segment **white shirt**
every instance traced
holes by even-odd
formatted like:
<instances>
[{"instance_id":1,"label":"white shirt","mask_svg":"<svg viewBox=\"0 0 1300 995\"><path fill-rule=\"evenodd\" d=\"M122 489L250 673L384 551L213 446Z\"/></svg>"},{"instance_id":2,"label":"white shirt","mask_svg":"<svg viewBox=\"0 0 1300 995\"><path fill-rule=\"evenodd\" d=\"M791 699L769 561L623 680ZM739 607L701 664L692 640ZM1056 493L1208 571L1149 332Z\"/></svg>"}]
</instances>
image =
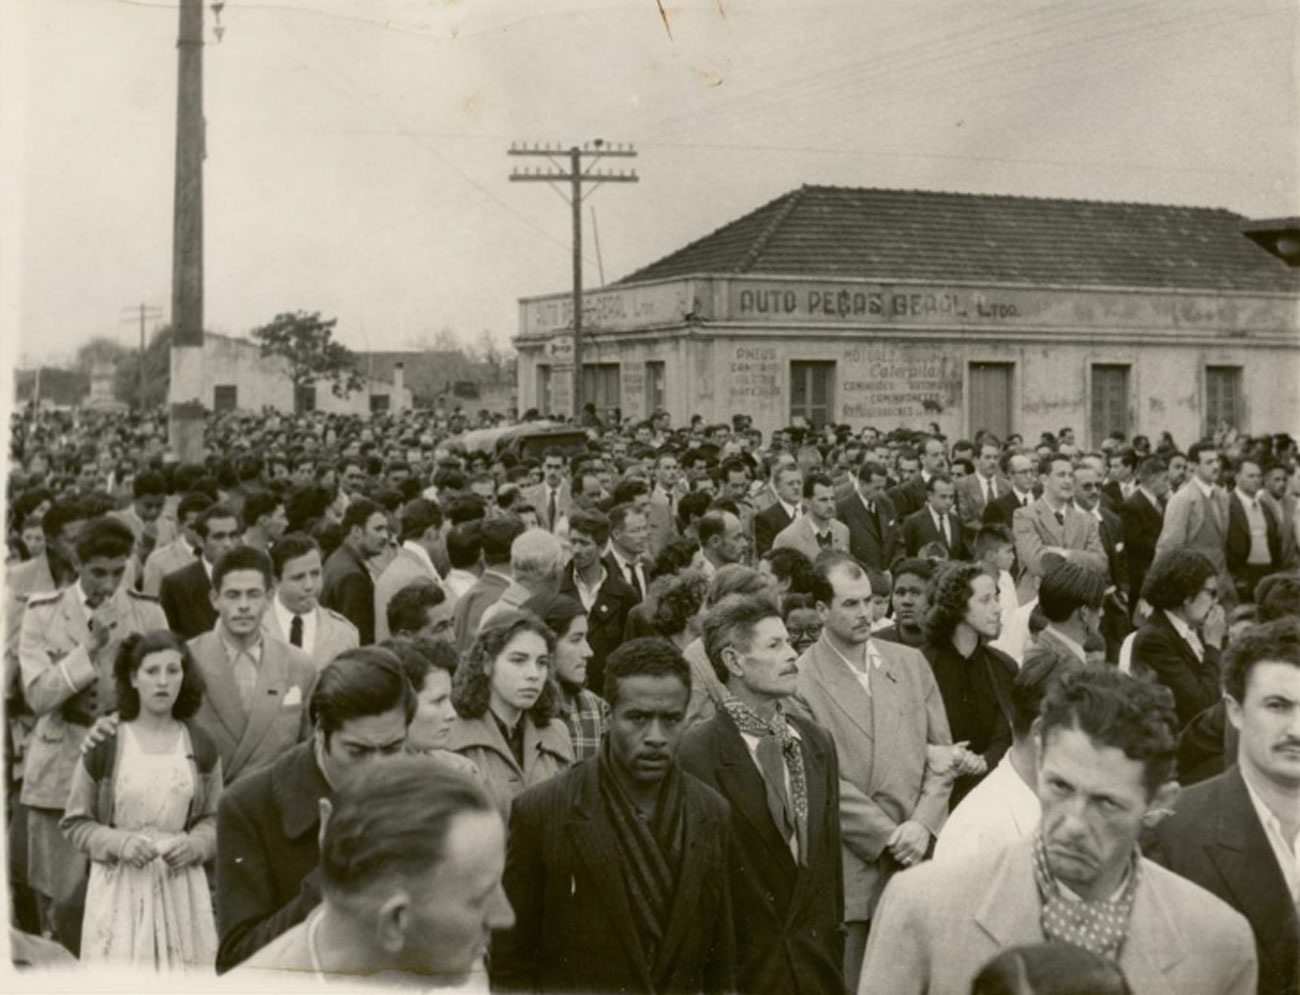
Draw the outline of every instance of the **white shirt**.
<instances>
[{"instance_id":1,"label":"white shirt","mask_svg":"<svg viewBox=\"0 0 1300 995\"><path fill-rule=\"evenodd\" d=\"M1166 610L1165 615L1178 634L1193 650L1199 661L1204 661L1204 647L1198 635L1184 620Z\"/></svg>"},{"instance_id":2,"label":"white shirt","mask_svg":"<svg viewBox=\"0 0 1300 995\"><path fill-rule=\"evenodd\" d=\"M624 580L629 582L628 577L629 567L634 571L639 582L641 594L643 598L647 590L647 585L643 565L640 561L634 562L625 559L611 543L610 551L615 563L619 566L620 572Z\"/></svg>"},{"instance_id":3,"label":"white shirt","mask_svg":"<svg viewBox=\"0 0 1300 995\"><path fill-rule=\"evenodd\" d=\"M435 584L441 586L441 578L426 549L422 544L413 540L407 540L401 545L404 549L408 550L414 554L428 573Z\"/></svg>"},{"instance_id":4,"label":"white shirt","mask_svg":"<svg viewBox=\"0 0 1300 995\"><path fill-rule=\"evenodd\" d=\"M1004 623L1010 620L1019 609L1020 605L1015 580L1009 570L1000 570L997 578L999 607Z\"/></svg>"},{"instance_id":5,"label":"white shirt","mask_svg":"<svg viewBox=\"0 0 1300 995\"><path fill-rule=\"evenodd\" d=\"M1161 510L1160 499L1150 490L1143 486L1139 485L1138 490L1143 494L1153 507L1159 511Z\"/></svg>"},{"instance_id":6,"label":"white shirt","mask_svg":"<svg viewBox=\"0 0 1300 995\"><path fill-rule=\"evenodd\" d=\"M1006 653L1019 664L1023 662L1024 654L1029 644L1030 638L1029 619L1038 602L1036 597L1017 608L1010 617L1004 620L998 639L994 640L990 645Z\"/></svg>"},{"instance_id":7,"label":"white shirt","mask_svg":"<svg viewBox=\"0 0 1300 995\"><path fill-rule=\"evenodd\" d=\"M1030 835L1036 829L1041 817L1041 808L1036 792L1027 785L1011 764L1011 753L1007 752L999 763L953 810L937 839L934 856L935 861L961 861L1009 845Z\"/></svg>"},{"instance_id":8,"label":"white shirt","mask_svg":"<svg viewBox=\"0 0 1300 995\"><path fill-rule=\"evenodd\" d=\"M1215 485L1208 485L1201 481L1200 477L1194 476L1191 479L1207 500L1211 500L1216 490Z\"/></svg>"},{"instance_id":9,"label":"white shirt","mask_svg":"<svg viewBox=\"0 0 1300 995\"><path fill-rule=\"evenodd\" d=\"M1252 786L1250 778L1243 766L1241 772L1254 808L1273 851L1294 904L1300 913L1300 833L1292 840L1287 840L1281 822Z\"/></svg>"},{"instance_id":10,"label":"white shirt","mask_svg":"<svg viewBox=\"0 0 1300 995\"><path fill-rule=\"evenodd\" d=\"M782 500L778 498L778 502L792 522L798 518L801 513L801 509L799 505L791 505L787 504Z\"/></svg>"},{"instance_id":11,"label":"white shirt","mask_svg":"<svg viewBox=\"0 0 1300 995\"><path fill-rule=\"evenodd\" d=\"M1266 565L1272 562L1268 544L1267 520L1259 502L1259 494L1252 496L1245 494L1238 487L1235 492L1242 505L1247 519L1250 536L1250 549L1247 561L1247 565Z\"/></svg>"},{"instance_id":12,"label":"white shirt","mask_svg":"<svg viewBox=\"0 0 1300 995\"><path fill-rule=\"evenodd\" d=\"M449 593L458 599L464 595L477 581L478 577L470 571L453 567L448 573L443 583Z\"/></svg>"},{"instance_id":13,"label":"white shirt","mask_svg":"<svg viewBox=\"0 0 1300 995\"><path fill-rule=\"evenodd\" d=\"M573 572L574 585L580 600L586 612L590 613L599 595L601 587L607 578L607 572L601 564L599 577L595 584L589 587L584 581L579 570L575 568Z\"/></svg>"},{"instance_id":14,"label":"white shirt","mask_svg":"<svg viewBox=\"0 0 1300 995\"><path fill-rule=\"evenodd\" d=\"M936 512L932 506L927 505L929 512L934 523L937 534L944 538L945 543L951 545L952 539L952 530L951 526L947 524L947 515L941 516Z\"/></svg>"},{"instance_id":15,"label":"white shirt","mask_svg":"<svg viewBox=\"0 0 1300 995\"><path fill-rule=\"evenodd\" d=\"M1052 634L1054 638L1065 644L1078 659L1082 663L1087 663L1087 653L1084 647L1071 637L1066 634L1050 622L1047 628Z\"/></svg>"},{"instance_id":16,"label":"white shirt","mask_svg":"<svg viewBox=\"0 0 1300 995\"><path fill-rule=\"evenodd\" d=\"M977 472L976 471L975 478L978 484L985 503L986 505L997 497L995 478L987 478Z\"/></svg>"},{"instance_id":17,"label":"white shirt","mask_svg":"<svg viewBox=\"0 0 1300 995\"><path fill-rule=\"evenodd\" d=\"M1032 492L1020 492L1013 487L1013 492L1018 504L1023 507L1026 507L1032 503L1033 497Z\"/></svg>"},{"instance_id":18,"label":"white shirt","mask_svg":"<svg viewBox=\"0 0 1300 995\"><path fill-rule=\"evenodd\" d=\"M299 615L303 621L303 633L302 648L309 656L313 651L317 626L317 611L314 607L310 612ZM272 602L277 622L286 642L290 641L291 635L292 619L296 616L282 602L277 595Z\"/></svg>"},{"instance_id":19,"label":"white shirt","mask_svg":"<svg viewBox=\"0 0 1300 995\"><path fill-rule=\"evenodd\" d=\"M857 680L867 695L871 695L871 686L870 674L873 669L877 669L883 664L883 660L870 639L865 643L864 659L867 666L863 667L855 663L842 653L828 638L826 643L840 659Z\"/></svg>"},{"instance_id":20,"label":"white shirt","mask_svg":"<svg viewBox=\"0 0 1300 995\"><path fill-rule=\"evenodd\" d=\"M1134 630L1125 637L1121 645L1118 658L1117 668L1122 673L1131 674L1132 670L1132 651L1138 630Z\"/></svg>"}]
</instances>

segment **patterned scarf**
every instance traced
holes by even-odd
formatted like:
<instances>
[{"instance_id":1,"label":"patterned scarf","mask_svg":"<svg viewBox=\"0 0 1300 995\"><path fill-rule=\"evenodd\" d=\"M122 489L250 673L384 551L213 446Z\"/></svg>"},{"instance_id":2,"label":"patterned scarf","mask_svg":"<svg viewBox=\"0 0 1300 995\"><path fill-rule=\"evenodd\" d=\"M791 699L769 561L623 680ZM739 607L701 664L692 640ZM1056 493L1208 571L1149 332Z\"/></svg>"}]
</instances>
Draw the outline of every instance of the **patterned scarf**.
<instances>
[{"instance_id":1,"label":"patterned scarf","mask_svg":"<svg viewBox=\"0 0 1300 995\"><path fill-rule=\"evenodd\" d=\"M623 791L614 772L609 754L609 741L606 737L598 754L599 788L614 831L615 841L623 860L623 873L632 914L657 990L663 990L671 973L671 965L658 964L659 948L670 917L684 850L684 790L681 771L675 763L671 764L660 790L653 819L648 821Z\"/></svg>"},{"instance_id":2,"label":"patterned scarf","mask_svg":"<svg viewBox=\"0 0 1300 995\"><path fill-rule=\"evenodd\" d=\"M774 823L785 840L797 838L800 864L807 860L807 833L808 801L804 761L801 750L779 703L771 723L765 720L746 704L729 694L722 703L723 708L736 724L741 733L759 738L757 753L760 771L766 790L768 806ZM791 799L786 792L782 764L789 777Z\"/></svg>"},{"instance_id":3,"label":"patterned scarf","mask_svg":"<svg viewBox=\"0 0 1300 995\"><path fill-rule=\"evenodd\" d=\"M1118 960L1127 935L1139 877L1140 860L1135 856L1125 885L1118 897L1107 900L1085 900L1065 895L1062 887L1051 874L1041 833L1036 833L1034 848L1034 865L1036 882L1042 903L1041 926L1048 941L1069 943L1112 960Z\"/></svg>"}]
</instances>

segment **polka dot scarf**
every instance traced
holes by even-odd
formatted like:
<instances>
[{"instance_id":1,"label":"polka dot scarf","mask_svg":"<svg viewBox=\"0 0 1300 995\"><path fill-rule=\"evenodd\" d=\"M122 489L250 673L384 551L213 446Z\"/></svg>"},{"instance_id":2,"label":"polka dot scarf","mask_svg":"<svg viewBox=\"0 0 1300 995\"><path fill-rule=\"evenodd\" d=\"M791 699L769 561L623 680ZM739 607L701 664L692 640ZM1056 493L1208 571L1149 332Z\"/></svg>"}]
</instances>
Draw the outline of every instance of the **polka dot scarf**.
<instances>
[{"instance_id":1,"label":"polka dot scarf","mask_svg":"<svg viewBox=\"0 0 1300 995\"><path fill-rule=\"evenodd\" d=\"M1138 882L1140 860L1134 859L1126 884L1116 898L1105 900L1085 900L1066 894L1049 869L1042 834L1036 834L1034 856L1035 877L1042 903L1041 926L1048 941L1068 943L1113 960L1118 960L1127 933Z\"/></svg>"}]
</instances>

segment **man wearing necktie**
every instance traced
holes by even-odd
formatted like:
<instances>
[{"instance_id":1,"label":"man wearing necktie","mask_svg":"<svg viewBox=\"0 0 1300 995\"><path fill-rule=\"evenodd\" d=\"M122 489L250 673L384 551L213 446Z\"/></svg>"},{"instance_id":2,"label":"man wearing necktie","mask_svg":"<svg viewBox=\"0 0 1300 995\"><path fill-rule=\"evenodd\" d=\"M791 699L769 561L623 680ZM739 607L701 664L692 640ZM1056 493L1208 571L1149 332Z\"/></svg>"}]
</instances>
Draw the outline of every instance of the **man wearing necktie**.
<instances>
[{"instance_id":1,"label":"man wearing necktie","mask_svg":"<svg viewBox=\"0 0 1300 995\"><path fill-rule=\"evenodd\" d=\"M772 549L796 548L814 562L824 550L849 550L849 527L835 519L836 509L834 484L828 475L816 472L807 475L802 486L806 511L778 534L773 541Z\"/></svg>"},{"instance_id":2,"label":"man wearing necktie","mask_svg":"<svg viewBox=\"0 0 1300 995\"><path fill-rule=\"evenodd\" d=\"M1096 519L1073 507L1074 469L1068 456L1052 452L1041 459L1038 467L1043 496L1035 502L1014 512L1013 525L1017 556L1022 570L1017 592L1022 605L1035 597L1043 570L1043 555L1051 551L1066 559L1083 564L1103 575L1108 575L1109 566Z\"/></svg>"},{"instance_id":3,"label":"man wearing necktie","mask_svg":"<svg viewBox=\"0 0 1300 995\"><path fill-rule=\"evenodd\" d=\"M609 514L610 530L610 548L604 559L606 569L624 578L635 594L638 602L644 598L646 587L645 566L643 562L643 555L649 542L650 528L646 514L635 506L629 503L615 506Z\"/></svg>"},{"instance_id":4,"label":"man wearing necktie","mask_svg":"<svg viewBox=\"0 0 1300 995\"><path fill-rule=\"evenodd\" d=\"M1226 550L1230 512L1228 496L1217 484L1221 471L1219 454L1214 442L1200 441L1189 447L1188 459L1193 475L1169 500L1155 551L1155 560L1174 549L1187 548L1201 552L1209 558L1219 578L1220 600L1227 612L1237 603L1236 589L1228 569Z\"/></svg>"},{"instance_id":5,"label":"man wearing necktie","mask_svg":"<svg viewBox=\"0 0 1300 995\"><path fill-rule=\"evenodd\" d=\"M938 542L947 550L950 559L965 559L968 553L965 532L962 524L952 512L955 490L954 483L947 474L940 473L931 477L926 486L927 497L926 506L906 518L903 524L903 537L908 556L917 556L922 548L931 543Z\"/></svg>"},{"instance_id":6,"label":"man wearing necktie","mask_svg":"<svg viewBox=\"0 0 1300 995\"><path fill-rule=\"evenodd\" d=\"M724 599L706 615L703 638L707 656L727 695L719 712L687 733L678 754L683 768L723 795L730 802L733 839L729 860L733 920L737 942L737 990L757 993L842 992L843 944L839 927L844 912L839 817L839 774L834 745L828 732L805 717L787 714L784 703L797 691L797 658L775 604L761 597L736 596Z\"/></svg>"},{"instance_id":7,"label":"man wearing necktie","mask_svg":"<svg viewBox=\"0 0 1300 995\"><path fill-rule=\"evenodd\" d=\"M1233 578L1239 598L1244 601L1253 600L1256 586L1260 580L1280 567L1282 559L1282 538L1280 526L1272 507L1261 500L1263 474L1258 460L1247 457L1239 462L1236 472L1236 486L1229 496L1229 516L1225 549L1228 568Z\"/></svg>"},{"instance_id":8,"label":"man wearing necktie","mask_svg":"<svg viewBox=\"0 0 1300 995\"><path fill-rule=\"evenodd\" d=\"M360 645L360 635L355 625L340 613L319 605L323 569L319 546L313 538L301 533L285 535L272 546L271 553L275 583L274 594L262 618L262 630L266 635L304 650L319 671L342 652Z\"/></svg>"}]
</instances>

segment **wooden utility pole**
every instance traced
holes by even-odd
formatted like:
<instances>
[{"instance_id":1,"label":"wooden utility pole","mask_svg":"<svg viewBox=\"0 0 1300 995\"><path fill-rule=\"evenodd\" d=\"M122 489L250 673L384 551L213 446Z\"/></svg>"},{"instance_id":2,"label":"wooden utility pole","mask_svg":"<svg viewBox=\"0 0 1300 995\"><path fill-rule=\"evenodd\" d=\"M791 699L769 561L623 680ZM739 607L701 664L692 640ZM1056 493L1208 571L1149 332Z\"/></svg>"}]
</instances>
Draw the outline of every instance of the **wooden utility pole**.
<instances>
[{"instance_id":1,"label":"wooden utility pole","mask_svg":"<svg viewBox=\"0 0 1300 995\"><path fill-rule=\"evenodd\" d=\"M204 415L202 363L203 351L203 205L202 174L205 151L202 88L202 59L204 22L202 0L179 0L177 124L175 162L172 298L173 343L171 353L170 404L170 446L182 462L202 462Z\"/></svg>"},{"instance_id":2,"label":"wooden utility pole","mask_svg":"<svg viewBox=\"0 0 1300 995\"><path fill-rule=\"evenodd\" d=\"M637 152L629 145L608 145L599 139L582 147L572 146L567 151L567 168L559 157L566 154L563 147L512 145L507 154L514 156L541 156L547 158L553 167L549 170L541 169L535 173L528 169L512 171L509 180L519 182L548 182L570 203L572 210L573 246L573 355L572 359L573 379L572 397L574 421L581 423L584 405L582 353L583 342L582 269L582 203L585 196L584 185L592 189L606 182L640 182L634 169L629 173L597 172L594 167L601 158L636 158ZM558 182L569 182L570 191L567 197L559 187L553 185ZM591 160L584 171L583 159Z\"/></svg>"},{"instance_id":3,"label":"wooden utility pole","mask_svg":"<svg viewBox=\"0 0 1300 995\"><path fill-rule=\"evenodd\" d=\"M134 321L138 313L139 327L139 334L137 405L142 411L145 407L145 380L146 326L147 319L158 320L162 314L161 308L141 304L125 309L124 321Z\"/></svg>"}]
</instances>

